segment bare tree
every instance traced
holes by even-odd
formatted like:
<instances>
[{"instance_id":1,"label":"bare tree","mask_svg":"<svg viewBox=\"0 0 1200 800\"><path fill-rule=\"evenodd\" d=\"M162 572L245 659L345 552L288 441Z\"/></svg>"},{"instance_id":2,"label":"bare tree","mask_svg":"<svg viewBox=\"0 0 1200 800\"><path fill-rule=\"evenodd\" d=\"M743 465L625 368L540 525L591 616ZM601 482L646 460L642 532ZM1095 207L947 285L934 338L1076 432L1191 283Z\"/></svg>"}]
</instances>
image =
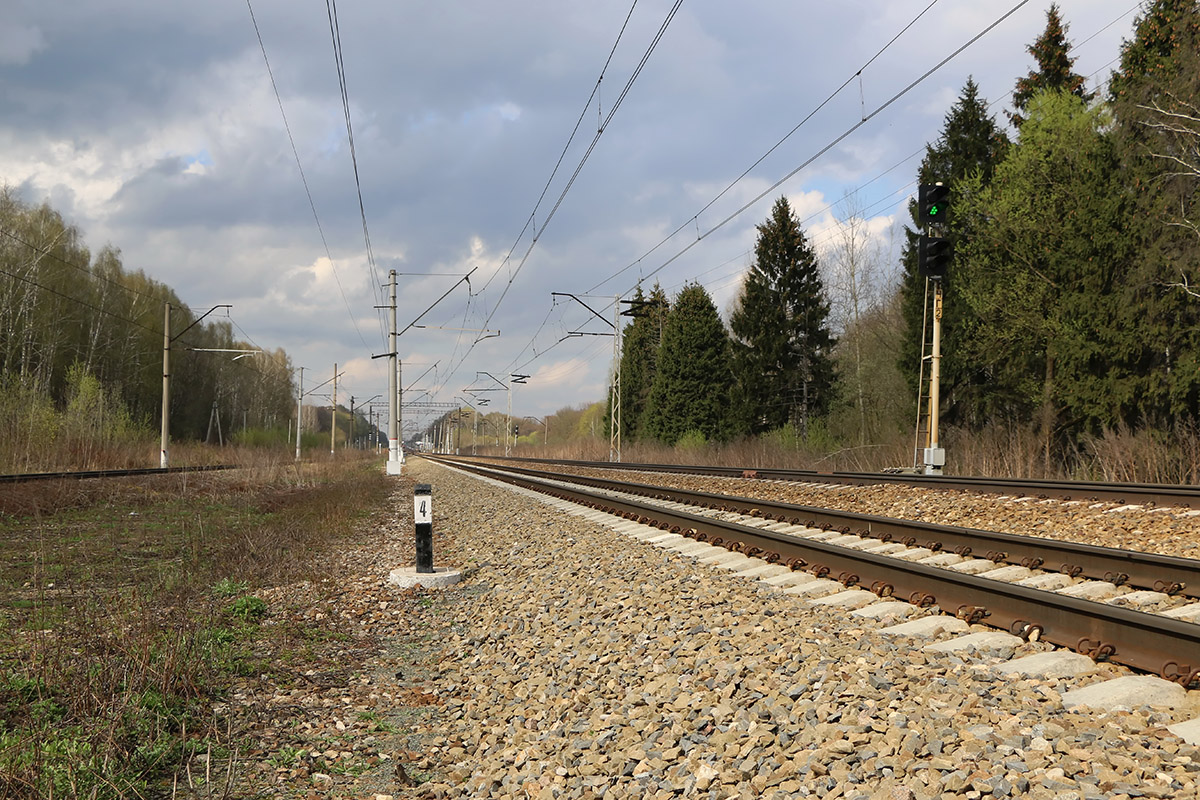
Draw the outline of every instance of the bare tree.
<instances>
[{"instance_id":1,"label":"bare tree","mask_svg":"<svg viewBox=\"0 0 1200 800\"><path fill-rule=\"evenodd\" d=\"M865 319L879 312L888 297L888 287L884 272L885 259L882 244L871 234L867 220L854 195L847 194L840 205L841 219L837 221L833 239L826 260L833 321L841 341L842 363L849 367L849 373L843 368L843 376L857 414L860 444L866 441L870 427L868 420L869 395L865 370L863 324Z\"/></svg>"}]
</instances>

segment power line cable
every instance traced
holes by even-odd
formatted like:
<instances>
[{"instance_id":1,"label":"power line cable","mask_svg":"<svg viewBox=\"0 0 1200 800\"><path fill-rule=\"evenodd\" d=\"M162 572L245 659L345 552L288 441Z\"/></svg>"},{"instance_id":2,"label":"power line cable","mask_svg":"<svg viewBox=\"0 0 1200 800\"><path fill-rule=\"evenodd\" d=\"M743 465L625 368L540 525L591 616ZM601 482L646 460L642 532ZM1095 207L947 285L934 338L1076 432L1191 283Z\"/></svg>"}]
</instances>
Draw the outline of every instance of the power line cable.
<instances>
[{"instance_id":1,"label":"power line cable","mask_svg":"<svg viewBox=\"0 0 1200 800\"><path fill-rule=\"evenodd\" d=\"M686 223L674 232L668 236L661 242L633 263L635 264L640 263L640 261L678 233L682 229L687 227L695 218L697 216L710 206L731 188L740 180L745 177L754 166L756 166L768 155L783 142L785 139L801 127L798 125L786 136L761 158L757 161L736 180L730 184L719 194L694 216L688 220L688 223ZM897 162L887 169L875 176L870 180L860 186L855 188L852 194L856 194L863 189L869 186L888 174L889 174L904 164L910 161L914 158L920 155L925 148L923 146L922 148L909 155ZM1070 50L1074 50L1093 40L1098 35L1111 27L1125 17L1137 9L1141 5L1138 4L1127 10L1094 33L1090 36L1079 43L1071 46ZM799 222L802 227L809 223L813 220L825 214L833 209L837 204L836 200L835 202L829 204L822 209L811 214ZM868 210L888 201L890 197L894 196L898 192L903 192L915 185L916 181L914 180L894 192L890 195L868 206ZM819 238L814 238L811 243L815 248L819 248L830 241L834 233L831 231L824 234ZM931 4L922 11L920 15L916 18L889 42L888 46L895 42L897 38L923 15L933 5ZM989 109L993 106L1003 101L1013 93L1011 91L987 104ZM543 353L556 346L561 342L556 342L549 348L541 353L537 353L531 361L527 362L516 369L522 369L528 366L529 364ZM535 340L541 329L539 327L539 331L534 333L534 340L533 340L523 348L522 353L526 350L535 345ZM1115 60L1110 62L1093 73L1088 77L1093 77L1115 62ZM907 197L902 197L891 202L889 207L893 207L904 201ZM884 50L880 50L877 54L871 58L863 68L864 68L877 58ZM658 271L657 269L654 273L640 277L639 282L644 279L649 277ZM838 90L839 91L853 79L853 75L852 78L847 80ZM708 271L709 272L713 271L729 263L728 261L723 264ZM993 27L1003 21L1004 18L999 20L990 27ZM1006 17L1010 15L1019 8L1019 6L1011 11L1009 13ZM619 271L604 282L606 282L620 273ZM951 55L950 58L954 58L961 50ZM611 308L611 304L604 307L604 310ZM812 116L811 114L803 120L805 121ZM974 40L972 42L968 42L964 47L970 45ZM939 64L935 69L939 68L943 64ZM990 28L984 31L983 33L987 33ZM514 361L519 360L520 355ZM743 252L742 257L743 256L747 253ZM928 76L928 75L922 77L922 79ZM735 256L735 258L741 257L741 256ZM598 287L592 287L593 290ZM828 102L828 99L824 102ZM680 285L679 283L674 285Z\"/></svg>"},{"instance_id":2,"label":"power line cable","mask_svg":"<svg viewBox=\"0 0 1200 800\"><path fill-rule=\"evenodd\" d=\"M628 25L638 1L634 0L589 96L561 153L526 222L501 263L501 267L510 260L517 246L531 226L536 227L536 214L563 162L586 116L587 112L598 93L603 79ZM500 274L498 269L485 284L482 291L487 289L495 275Z\"/></svg>"},{"instance_id":3,"label":"power line cable","mask_svg":"<svg viewBox=\"0 0 1200 800\"><path fill-rule=\"evenodd\" d=\"M153 329L133 320L128 319L114 312L101 308L81 299L70 296L50 287L44 285L28 277L16 274L0 267L0 273L34 286L40 289L97 312L142 329L159 336L163 335L161 329Z\"/></svg>"},{"instance_id":4,"label":"power line cable","mask_svg":"<svg viewBox=\"0 0 1200 800\"><path fill-rule=\"evenodd\" d=\"M486 329L506 297L516 278L527 261L538 241L550 223L590 157L604 132L623 103L637 78L641 73L682 4L684 0L675 0L648 47L607 115L600 124L597 131L585 153L576 167L574 172L540 227L536 229L532 240L516 269L512 272L500 296L480 327ZM455 374L480 340L476 339L461 358L447 374L448 378Z\"/></svg>"},{"instance_id":5,"label":"power line cable","mask_svg":"<svg viewBox=\"0 0 1200 800\"><path fill-rule=\"evenodd\" d=\"M683 0L676 0L638 65L628 80L618 98L597 131L590 144L542 225L535 232L529 247L509 279L496 303L482 325L485 329L505 298L514 281L527 261L538 241L547 228L590 157L604 132L620 107L637 78L682 4Z\"/></svg>"},{"instance_id":6,"label":"power line cable","mask_svg":"<svg viewBox=\"0 0 1200 800\"><path fill-rule=\"evenodd\" d=\"M33 244L6 230L0 230L0 234L45 256L52 258L61 263L85 274L92 278L102 281L132 294L156 301L160 299L154 296L125 285L120 282L99 274L90 268L76 264L53 253L38 245Z\"/></svg>"},{"instance_id":7,"label":"power line cable","mask_svg":"<svg viewBox=\"0 0 1200 800\"><path fill-rule=\"evenodd\" d=\"M343 287L337 267L330 250L303 167L265 47L264 41L251 4L251 0L246 0L248 9L272 87L281 115L301 180L310 206L319 235L340 293L356 333L365 347L369 347L363 337Z\"/></svg>"},{"instance_id":8,"label":"power line cable","mask_svg":"<svg viewBox=\"0 0 1200 800\"><path fill-rule=\"evenodd\" d=\"M697 240L691 243L682 251L674 256L667 262L648 274L643 276L639 281L654 275L685 253L701 240L725 225L763 197L810 164L855 131L864 124L880 113L925 80L943 66L1011 16L1029 1L1028 0L1019 3L1002 16L940 62L868 115L864 115L863 119L824 148L811 158L806 161L749 203L744 206L703 234L698 236ZM800 127L799 125L786 136L736 180L727 187L686 223L649 251L642 258L651 253L689 224L715 202L764 159L785 140ZM545 326L545 319L538 330L518 355L514 362L518 360L523 353L533 346L536 354L530 360L515 369L523 369L546 353L561 344L562 340L554 343L544 350L538 352L535 346L537 337ZM866 183L855 189L854 194L921 154L921 150L918 150L898 162ZM1085 44L1138 8L1140 4L1128 10L1081 42L1077 45L1072 46L1072 50ZM882 49L865 64L862 69L864 69L873 61L913 24L933 6L931 2L926 8ZM827 212L837 204L832 202L822 210L810 215L804 220L807 222ZM588 290L592 291L625 270L624 269ZM818 246L823 242L827 241L832 234L831 232L820 240L814 242L814 246ZM891 201L892 208L907 199L903 197ZM836 91L841 91L853 78L859 76L861 69ZM886 201L890 198L884 198L872 204L869 208L873 208ZM914 180L896 192L903 191L915 184ZM989 108L1004 98L988 103ZM632 266L641 262L640 258L631 265ZM605 309L611 308L611 303ZM1011 95L1010 91L1005 97ZM894 197L895 192L890 196Z\"/></svg>"},{"instance_id":9,"label":"power line cable","mask_svg":"<svg viewBox=\"0 0 1200 800\"><path fill-rule=\"evenodd\" d=\"M939 0L933 0L869 59L814 108L796 125L699 210L657 244L633 262L586 291L591 292L630 269L652 254L661 246L697 221L698 217L718 201L808 122L857 78L861 78L862 73L933 7Z\"/></svg>"},{"instance_id":10,"label":"power line cable","mask_svg":"<svg viewBox=\"0 0 1200 800\"><path fill-rule=\"evenodd\" d=\"M378 273L371 244L361 186L347 85L340 31L336 7L336 0L326 0L328 15L345 121L361 220L366 253L373 278L373 286L376 300L381 302L380 288L382 281Z\"/></svg>"},{"instance_id":11,"label":"power line cable","mask_svg":"<svg viewBox=\"0 0 1200 800\"><path fill-rule=\"evenodd\" d=\"M656 274L692 249L696 245L732 221L806 167L814 162L922 83L946 64L1026 5L1031 0L1021 0L1016 5L977 34L940 61L853 125L844 131L815 153L746 203L704 232L669 259L644 277L650 277ZM598 285L603 285L610 278Z\"/></svg>"}]
</instances>

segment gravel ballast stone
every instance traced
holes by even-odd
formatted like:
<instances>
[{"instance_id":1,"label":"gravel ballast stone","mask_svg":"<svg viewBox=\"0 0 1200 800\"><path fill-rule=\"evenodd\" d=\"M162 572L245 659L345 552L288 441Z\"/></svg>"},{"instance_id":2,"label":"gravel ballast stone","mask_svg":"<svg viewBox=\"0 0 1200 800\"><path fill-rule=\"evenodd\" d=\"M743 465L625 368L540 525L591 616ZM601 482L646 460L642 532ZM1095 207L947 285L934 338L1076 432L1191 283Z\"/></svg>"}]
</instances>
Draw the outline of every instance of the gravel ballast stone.
<instances>
[{"instance_id":1,"label":"gravel ballast stone","mask_svg":"<svg viewBox=\"0 0 1200 800\"><path fill-rule=\"evenodd\" d=\"M420 786L396 791L422 797L623 798L925 798L1197 796L1200 752L1166 729L1198 715L1194 701L1175 709L1104 711L1065 708L1062 693L1080 687L1072 677L1004 677L995 672L993 655L926 652L908 636L880 634L881 622L809 604L815 594L788 592L644 543L519 493L416 459L409 473L433 485L439 499L435 528L453 531L444 562L463 565L470 592L450 608L439 667L427 683L440 706L425 730L433 776ZM1100 664L1099 678L1128 675L1121 667ZM1021 643L1017 656L1047 651L1049 645Z\"/></svg>"}]
</instances>

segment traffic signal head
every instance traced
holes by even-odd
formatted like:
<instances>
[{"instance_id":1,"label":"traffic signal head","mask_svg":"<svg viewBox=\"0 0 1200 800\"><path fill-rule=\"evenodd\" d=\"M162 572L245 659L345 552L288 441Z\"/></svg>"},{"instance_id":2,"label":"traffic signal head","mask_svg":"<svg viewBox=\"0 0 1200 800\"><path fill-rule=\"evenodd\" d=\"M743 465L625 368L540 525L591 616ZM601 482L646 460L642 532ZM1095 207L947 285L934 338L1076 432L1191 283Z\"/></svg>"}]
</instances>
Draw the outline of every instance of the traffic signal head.
<instances>
[{"instance_id":1,"label":"traffic signal head","mask_svg":"<svg viewBox=\"0 0 1200 800\"><path fill-rule=\"evenodd\" d=\"M920 184L918 198L918 221L923 224L934 223L943 223L947 221L949 209L949 188L941 183L935 184Z\"/></svg>"},{"instance_id":2,"label":"traffic signal head","mask_svg":"<svg viewBox=\"0 0 1200 800\"><path fill-rule=\"evenodd\" d=\"M952 256L952 247L950 241L946 238L921 235L918 246L918 271L920 275L936 280L940 279L945 276Z\"/></svg>"}]
</instances>

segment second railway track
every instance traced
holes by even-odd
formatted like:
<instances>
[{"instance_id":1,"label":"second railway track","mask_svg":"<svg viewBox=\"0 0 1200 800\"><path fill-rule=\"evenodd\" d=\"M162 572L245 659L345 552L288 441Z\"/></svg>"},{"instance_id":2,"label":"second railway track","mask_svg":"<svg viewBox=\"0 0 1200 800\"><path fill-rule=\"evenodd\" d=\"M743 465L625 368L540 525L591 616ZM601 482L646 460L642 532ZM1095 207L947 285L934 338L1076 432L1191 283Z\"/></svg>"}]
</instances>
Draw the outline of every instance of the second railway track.
<instances>
[{"instance_id":1,"label":"second railway track","mask_svg":"<svg viewBox=\"0 0 1200 800\"><path fill-rule=\"evenodd\" d=\"M530 458L508 458L486 457L497 463L558 465L577 469L634 471L719 477L751 477L764 480L825 483L852 486L890 485L934 489L954 489L993 494L1020 494L1035 498L1093 502L1102 501L1200 509L1200 486L1153 483L1108 483L1096 481L1035 479L945 475L927 475L904 472L850 472L727 466L660 464L586 461L564 461Z\"/></svg>"},{"instance_id":2,"label":"second railway track","mask_svg":"<svg viewBox=\"0 0 1200 800\"><path fill-rule=\"evenodd\" d=\"M921 605L937 604L943 611L1026 637L1033 636L1096 658L1114 661L1191 686L1200 682L1200 623L1200 602L1200 561L1068 542L781 503L575 475L554 474L512 465L483 467L458 460L458 466L528 488L560 496L744 554L806 570L850 587L862 586L881 596L891 595ZM1111 590L1125 591L1126 601L1104 602ZM1163 614L1139 609L1168 605Z\"/></svg>"}]
</instances>

